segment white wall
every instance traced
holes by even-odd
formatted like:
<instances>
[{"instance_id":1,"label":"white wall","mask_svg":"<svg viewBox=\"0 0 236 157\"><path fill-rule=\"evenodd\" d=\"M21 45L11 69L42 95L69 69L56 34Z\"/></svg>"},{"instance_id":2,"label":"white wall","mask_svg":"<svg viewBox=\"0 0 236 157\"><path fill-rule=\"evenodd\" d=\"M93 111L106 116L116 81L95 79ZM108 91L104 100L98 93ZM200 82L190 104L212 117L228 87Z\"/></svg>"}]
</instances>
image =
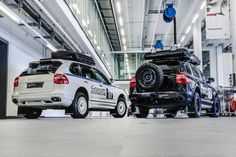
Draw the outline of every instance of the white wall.
<instances>
[{"instance_id":1,"label":"white wall","mask_svg":"<svg viewBox=\"0 0 236 157\"><path fill-rule=\"evenodd\" d=\"M0 37L9 42L8 55L8 80L7 101L7 116L16 116L17 114L17 110L16 106L12 103L11 98L11 97L13 90L13 84L15 77L19 76L19 75L23 70L27 68L29 62L39 60L37 59L43 58L44 47L37 41L30 36L14 23L12 22L8 19L4 17L5 18L0 18Z\"/></svg>"}]
</instances>

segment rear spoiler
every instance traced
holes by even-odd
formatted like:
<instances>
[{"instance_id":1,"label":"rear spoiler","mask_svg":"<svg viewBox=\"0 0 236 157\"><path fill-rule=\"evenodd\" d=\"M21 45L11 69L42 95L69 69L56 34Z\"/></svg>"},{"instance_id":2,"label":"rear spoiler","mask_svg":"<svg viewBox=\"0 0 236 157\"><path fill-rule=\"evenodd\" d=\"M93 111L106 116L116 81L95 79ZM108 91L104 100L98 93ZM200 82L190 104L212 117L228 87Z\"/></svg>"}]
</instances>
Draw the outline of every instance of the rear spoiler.
<instances>
[{"instance_id":1,"label":"rear spoiler","mask_svg":"<svg viewBox=\"0 0 236 157\"><path fill-rule=\"evenodd\" d=\"M200 62L199 58L198 58L193 54L188 51L189 50L183 49L177 49L175 50L171 50L157 51L154 53L146 53L144 57L145 60L153 60L154 62L158 62L162 63L167 62L188 62L195 65L200 65L201 62Z\"/></svg>"}]
</instances>

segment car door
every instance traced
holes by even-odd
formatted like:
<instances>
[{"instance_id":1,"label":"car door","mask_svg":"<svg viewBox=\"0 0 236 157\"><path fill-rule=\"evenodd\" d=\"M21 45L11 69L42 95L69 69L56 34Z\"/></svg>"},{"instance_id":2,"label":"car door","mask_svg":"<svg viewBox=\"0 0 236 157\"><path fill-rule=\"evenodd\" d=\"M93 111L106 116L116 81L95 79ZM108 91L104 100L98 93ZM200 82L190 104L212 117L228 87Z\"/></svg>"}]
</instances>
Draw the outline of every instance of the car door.
<instances>
[{"instance_id":1,"label":"car door","mask_svg":"<svg viewBox=\"0 0 236 157\"><path fill-rule=\"evenodd\" d=\"M89 87L88 91L90 91L90 96L89 100L90 100L92 106L96 107L104 98L106 95L106 91L101 82L97 81L93 68L90 67L85 65L80 65L82 76L83 78L84 76L84 83L89 85Z\"/></svg>"},{"instance_id":2,"label":"car door","mask_svg":"<svg viewBox=\"0 0 236 157\"><path fill-rule=\"evenodd\" d=\"M95 72L94 70L97 79L100 83L101 82L106 91L106 95L103 97L104 103L105 104L109 105L110 106L114 106L112 107L116 106L116 102L114 94L115 92L115 87L112 86L109 81L99 70L95 69Z\"/></svg>"},{"instance_id":3,"label":"car door","mask_svg":"<svg viewBox=\"0 0 236 157\"><path fill-rule=\"evenodd\" d=\"M204 97L202 98L207 101L211 101L213 97L213 93L212 88L210 88L209 84L208 84L204 75L205 74L201 73L203 72L198 69L202 82L203 86Z\"/></svg>"}]
</instances>

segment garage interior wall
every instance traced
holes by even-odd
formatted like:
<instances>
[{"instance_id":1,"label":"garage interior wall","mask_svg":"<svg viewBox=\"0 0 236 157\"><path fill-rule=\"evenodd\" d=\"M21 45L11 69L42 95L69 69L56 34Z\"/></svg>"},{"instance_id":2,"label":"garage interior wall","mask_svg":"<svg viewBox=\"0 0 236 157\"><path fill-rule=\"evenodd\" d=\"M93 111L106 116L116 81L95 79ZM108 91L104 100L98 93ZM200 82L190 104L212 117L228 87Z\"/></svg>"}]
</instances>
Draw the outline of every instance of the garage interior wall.
<instances>
[{"instance_id":1,"label":"garage interior wall","mask_svg":"<svg viewBox=\"0 0 236 157\"><path fill-rule=\"evenodd\" d=\"M17 114L17 108L12 102L11 97L13 90L13 86L14 80L22 71L26 69L29 63L29 62L39 60L37 59L43 58L45 54L44 52L45 48L36 40L26 32L21 29L20 26L18 26L7 18L3 18L5 19L1 19L0 26L0 38L4 39L5 40L9 43L8 54L8 75L7 96L7 116L16 116Z\"/></svg>"}]
</instances>

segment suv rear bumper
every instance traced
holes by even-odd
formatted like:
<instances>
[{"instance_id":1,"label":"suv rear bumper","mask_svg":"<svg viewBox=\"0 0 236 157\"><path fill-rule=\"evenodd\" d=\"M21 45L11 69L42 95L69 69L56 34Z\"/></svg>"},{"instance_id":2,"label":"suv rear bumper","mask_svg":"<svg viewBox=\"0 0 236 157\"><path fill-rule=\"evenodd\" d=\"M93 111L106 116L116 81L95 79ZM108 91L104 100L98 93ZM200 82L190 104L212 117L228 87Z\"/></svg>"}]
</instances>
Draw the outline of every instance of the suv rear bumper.
<instances>
[{"instance_id":1,"label":"suv rear bumper","mask_svg":"<svg viewBox=\"0 0 236 157\"><path fill-rule=\"evenodd\" d=\"M23 94L13 95L12 98L13 103L20 107L30 107L47 108L52 108L63 107L67 107L71 105L72 101L71 99L65 98L63 94L44 94L38 93L36 94ZM58 100L53 100L53 99L57 99Z\"/></svg>"},{"instance_id":2,"label":"suv rear bumper","mask_svg":"<svg viewBox=\"0 0 236 157\"><path fill-rule=\"evenodd\" d=\"M173 108L184 108L192 101L187 99L187 93L171 92L160 92L158 93L136 93L132 94L129 96L130 100L134 106L142 106L150 108L162 108L166 109Z\"/></svg>"}]
</instances>

